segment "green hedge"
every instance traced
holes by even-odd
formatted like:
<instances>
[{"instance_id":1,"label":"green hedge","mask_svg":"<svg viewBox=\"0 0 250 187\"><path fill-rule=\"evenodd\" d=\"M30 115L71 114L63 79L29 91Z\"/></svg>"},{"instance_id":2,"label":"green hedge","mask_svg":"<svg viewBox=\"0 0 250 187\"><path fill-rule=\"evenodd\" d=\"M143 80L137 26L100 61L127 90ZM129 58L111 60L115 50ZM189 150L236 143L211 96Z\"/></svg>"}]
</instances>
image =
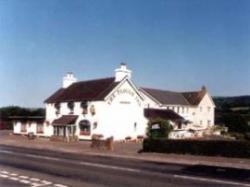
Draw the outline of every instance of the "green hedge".
<instances>
[{"instance_id":1,"label":"green hedge","mask_svg":"<svg viewBox=\"0 0 250 187\"><path fill-rule=\"evenodd\" d=\"M205 155L208 156L218 156L233 157L250 158L250 143L249 141L215 140L178 140L156 139L145 139L143 142L143 151L146 152L171 153L184 154Z\"/></svg>"}]
</instances>

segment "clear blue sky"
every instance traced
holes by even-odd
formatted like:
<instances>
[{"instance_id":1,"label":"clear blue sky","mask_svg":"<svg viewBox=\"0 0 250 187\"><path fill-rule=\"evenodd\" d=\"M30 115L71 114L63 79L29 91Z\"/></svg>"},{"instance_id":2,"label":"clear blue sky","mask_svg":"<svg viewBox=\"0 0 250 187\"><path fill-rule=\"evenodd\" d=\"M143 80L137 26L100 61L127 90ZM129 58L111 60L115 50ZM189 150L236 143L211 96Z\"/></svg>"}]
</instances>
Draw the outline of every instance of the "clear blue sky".
<instances>
[{"instance_id":1,"label":"clear blue sky","mask_svg":"<svg viewBox=\"0 0 250 187\"><path fill-rule=\"evenodd\" d=\"M62 77L66 72L71 71L81 80L113 76L113 70L124 60L133 71L133 80L137 85L178 91L199 89L203 84L207 86L212 95L250 95L250 0L132 0L50 0L0 0L0 106L17 105L32 107L43 106L43 100L61 86Z\"/></svg>"}]
</instances>

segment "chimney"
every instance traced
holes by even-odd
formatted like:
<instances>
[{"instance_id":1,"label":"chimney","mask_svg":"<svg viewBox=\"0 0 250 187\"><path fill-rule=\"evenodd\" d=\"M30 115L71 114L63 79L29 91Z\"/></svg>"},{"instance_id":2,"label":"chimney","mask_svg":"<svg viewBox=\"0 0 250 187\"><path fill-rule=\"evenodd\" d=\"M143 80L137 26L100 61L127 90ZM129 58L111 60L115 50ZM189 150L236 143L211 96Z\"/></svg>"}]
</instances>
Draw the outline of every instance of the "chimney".
<instances>
[{"instance_id":1,"label":"chimney","mask_svg":"<svg viewBox=\"0 0 250 187\"><path fill-rule=\"evenodd\" d=\"M68 72L63 78L63 88L67 88L68 87L72 84L76 82L77 80L73 73L72 72Z\"/></svg>"},{"instance_id":2,"label":"chimney","mask_svg":"<svg viewBox=\"0 0 250 187\"><path fill-rule=\"evenodd\" d=\"M127 65L125 63L121 63L119 68L115 70L115 82L119 82L125 78L126 76L128 79L132 79L131 78L132 71L128 69L127 70Z\"/></svg>"},{"instance_id":3,"label":"chimney","mask_svg":"<svg viewBox=\"0 0 250 187\"><path fill-rule=\"evenodd\" d=\"M206 85L205 87L204 84L201 88L201 91L206 93L207 91Z\"/></svg>"}]
</instances>

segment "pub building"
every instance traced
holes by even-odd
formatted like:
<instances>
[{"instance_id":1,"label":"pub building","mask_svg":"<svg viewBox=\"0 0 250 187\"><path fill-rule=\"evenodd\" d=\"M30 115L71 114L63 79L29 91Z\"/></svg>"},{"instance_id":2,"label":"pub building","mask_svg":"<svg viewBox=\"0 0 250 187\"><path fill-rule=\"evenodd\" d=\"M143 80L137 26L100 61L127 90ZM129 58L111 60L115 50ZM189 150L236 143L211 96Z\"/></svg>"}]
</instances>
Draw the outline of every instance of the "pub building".
<instances>
[{"instance_id":1,"label":"pub building","mask_svg":"<svg viewBox=\"0 0 250 187\"><path fill-rule=\"evenodd\" d=\"M92 80L78 81L73 73L68 73L63 78L63 82L62 87L45 100L46 115L44 121L20 120L16 119L13 124L14 134L24 134L32 133L38 136L52 138L60 138L67 141L78 140L90 140L94 135L106 138L113 136L114 140L135 139L146 136L146 130L150 119L157 118L167 119L173 127L170 138L188 138L196 136L201 136L210 129L214 124L214 112L215 106L211 97L204 85L201 90L189 92L178 92L149 88L137 87L132 80L132 71L128 69L126 64L122 63L115 71L115 77L104 78Z\"/></svg>"}]
</instances>

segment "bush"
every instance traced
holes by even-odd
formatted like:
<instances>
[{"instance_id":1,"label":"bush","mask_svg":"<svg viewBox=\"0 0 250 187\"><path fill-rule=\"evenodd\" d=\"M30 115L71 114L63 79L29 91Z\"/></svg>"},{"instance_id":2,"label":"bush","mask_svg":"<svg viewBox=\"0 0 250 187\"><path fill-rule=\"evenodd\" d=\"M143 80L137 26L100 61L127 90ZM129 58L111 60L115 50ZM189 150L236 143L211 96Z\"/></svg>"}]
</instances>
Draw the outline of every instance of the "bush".
<instances>
[{"instance_id":1,"label":"bush","mask_svg":"<svg viewBox=\"0 0 250 187\"><path fill-rule=\"evenodd\" d=\"M148 124L147 135L148 137L152 139L159 138L168 138L169 134L172 130L172 128L169 122L166 120L159 118L155 118L157 119L151 119ZM154 126L158 126L158 128L153 128Z\"/></svg>"},{"instance_id":2,"label":"bush","mask_svg":"<svg viewBox=\"0 0 250 187\"><path fill-rule=\"evenodd\" d=\"M250 142L246 141L242 141L222 140L177 140L157 139L145 139L143 142L143 151L148 152L170 153L185 154L203 155L210 156L218 156L233 157L250 158Z\"/></svg>"}]
</instances>

